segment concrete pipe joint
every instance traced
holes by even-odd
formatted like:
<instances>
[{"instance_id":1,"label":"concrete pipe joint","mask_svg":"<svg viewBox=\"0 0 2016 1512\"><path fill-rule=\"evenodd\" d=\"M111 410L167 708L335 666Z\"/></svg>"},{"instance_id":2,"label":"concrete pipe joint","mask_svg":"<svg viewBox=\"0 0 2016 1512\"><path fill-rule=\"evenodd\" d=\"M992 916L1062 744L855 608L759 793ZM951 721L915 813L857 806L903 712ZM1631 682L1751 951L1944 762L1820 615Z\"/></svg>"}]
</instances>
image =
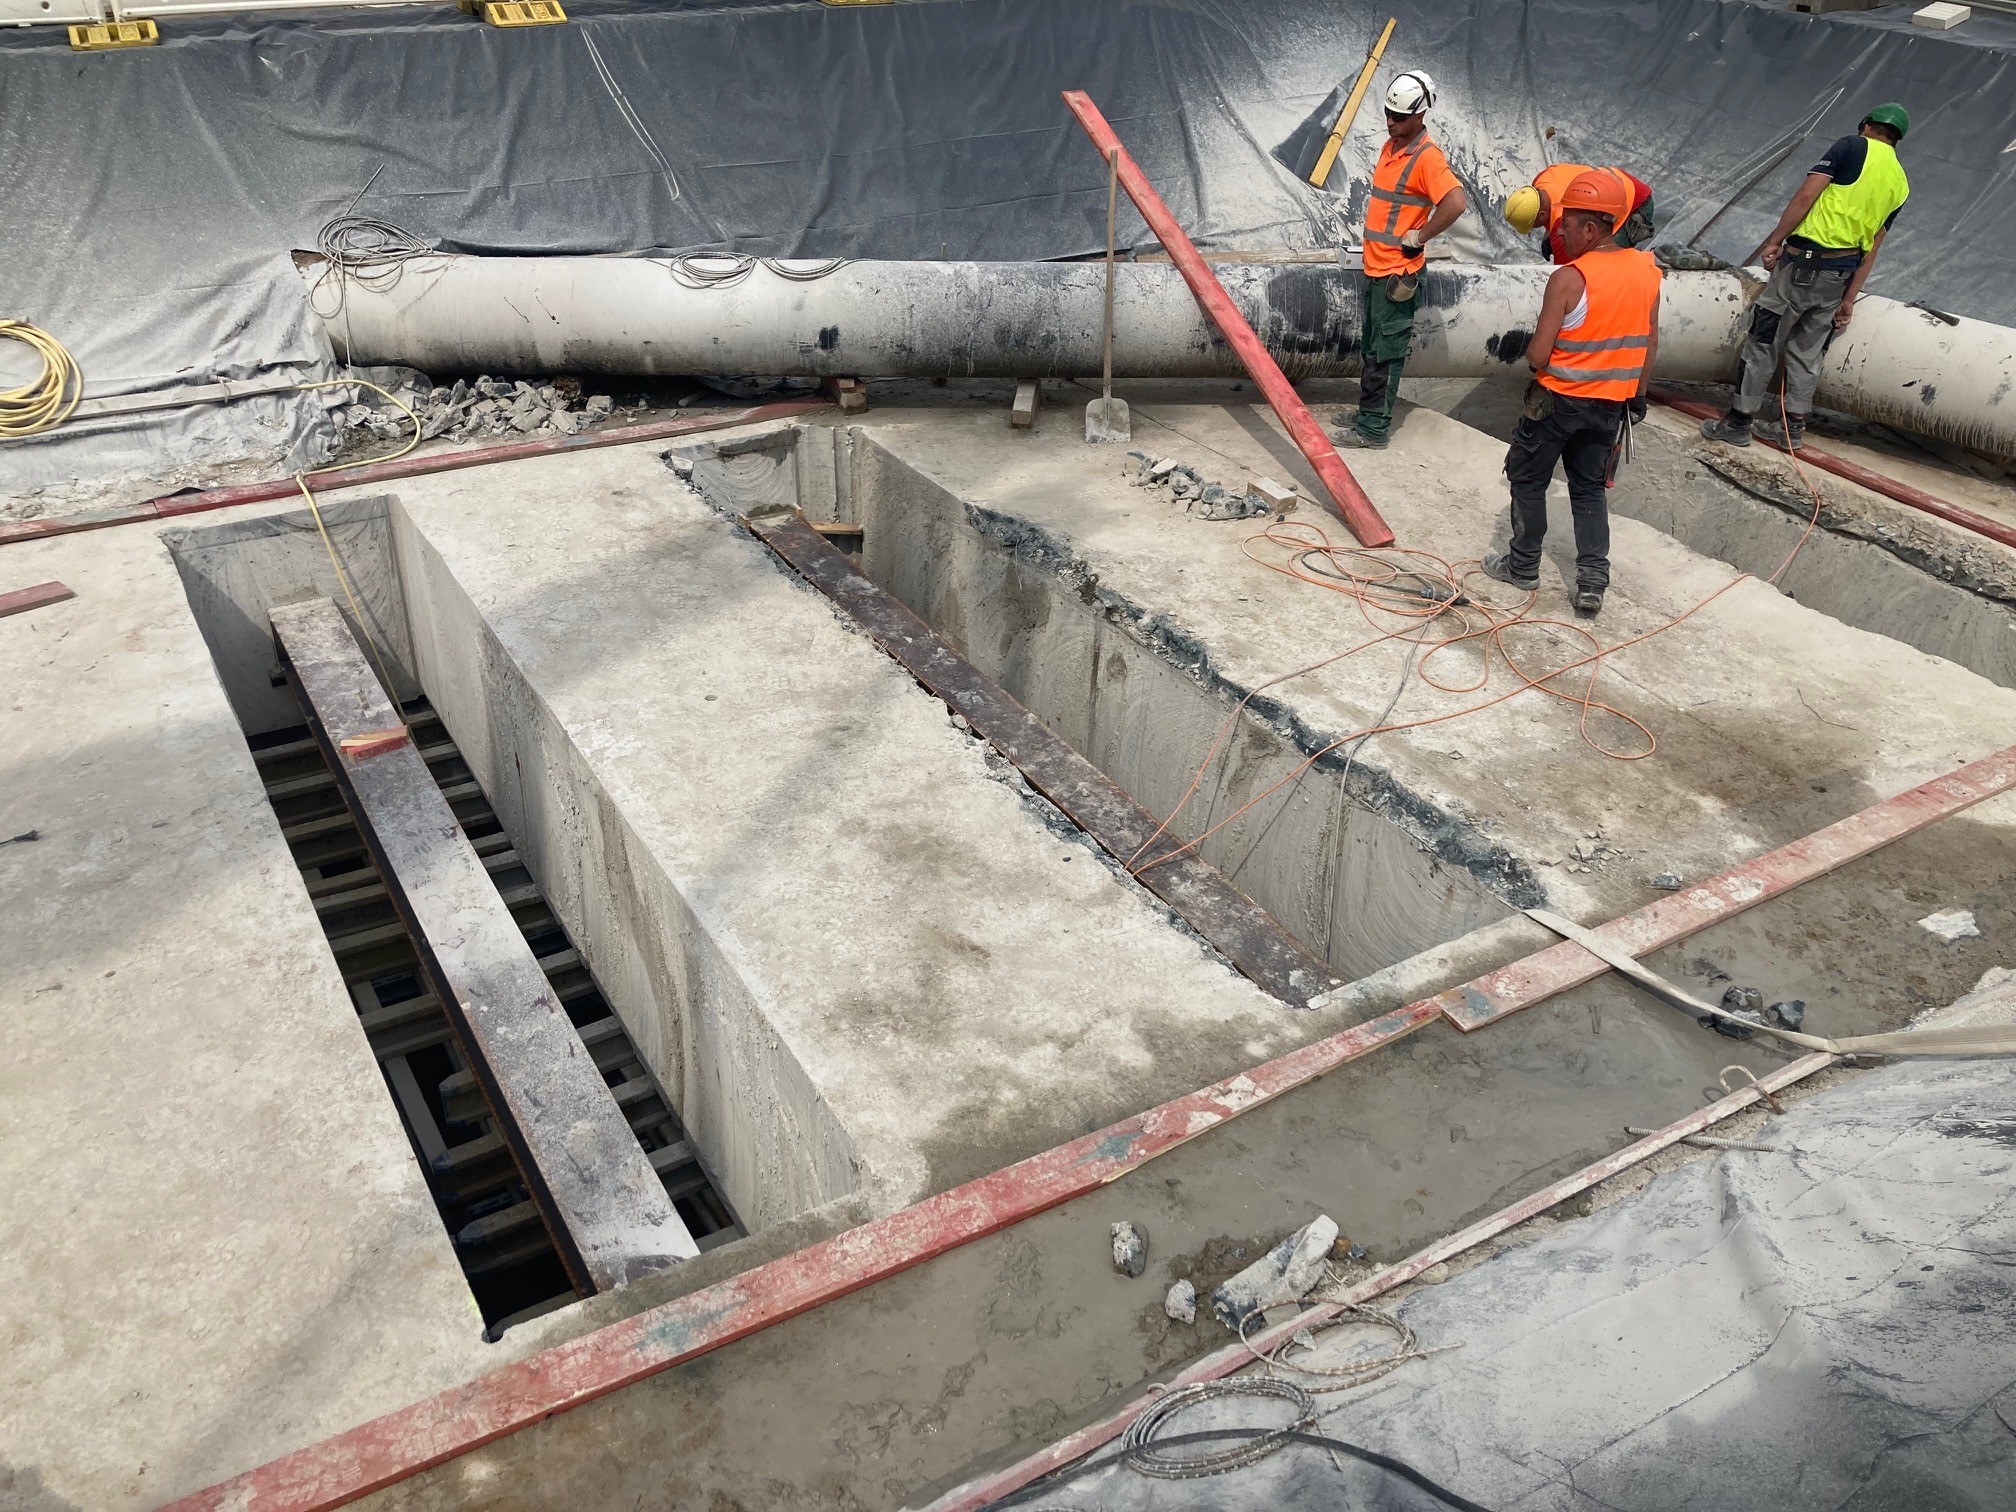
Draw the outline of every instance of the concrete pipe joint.
<instances>
[{"instance_id":1,"label":"concrete pipe joint","mask_svg":"<svg viewBox=\"0 0 2016 1512\"><path fill-rule=\"evenodd\" d=\"M303 269L338 353L357 363L404 363L432 373L571 373L986 377L1088 377L1100 373L1105 268L1102 263L804 262L786 260L440 256L408 261L398 278L364 286L305 258ZM1864 296L1850 332L1830 348L1819 393L1822 404L1994 452L2016 453L2016 331L1964 319L1957 325L1878 297ZM1433 266L1425 276L1408 374L1424 377L1524 377L1524 350L1550 269L1544 265ZM1329 265L1222 264L1213 271L1292 380L1345 377L1357 374L1363 275ZM1240 376L1238 361L1210 326L1172 265L1124 263L1116 269L1114 373L1119 379ZM1750 303L1762 285L1748 273L1668 273L1664 281L1658 376L1676 381L1731 379Z\"/></svg>"}]
</instances>

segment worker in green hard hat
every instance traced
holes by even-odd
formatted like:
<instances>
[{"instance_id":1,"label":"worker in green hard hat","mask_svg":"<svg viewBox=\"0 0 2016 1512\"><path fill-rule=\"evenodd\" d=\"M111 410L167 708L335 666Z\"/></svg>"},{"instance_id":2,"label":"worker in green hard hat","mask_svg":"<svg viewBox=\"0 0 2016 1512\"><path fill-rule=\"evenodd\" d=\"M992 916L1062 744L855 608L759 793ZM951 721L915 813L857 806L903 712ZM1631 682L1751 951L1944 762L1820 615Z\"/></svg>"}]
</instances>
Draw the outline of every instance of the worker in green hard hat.
<instances>
[{"instance_id":1,"label":"worker in green hard hat","mask_svg":"<svg viewBox=\"0 0 2016 1512\"><path fill-rule=\"evenodd\" d=\"M1761 261L1773 278L1753 307L1741 355L1736 395L1727 415L1702 423L1704 436L1737 446L1749 445L1753 431L1772 444L1795 450L1800 446L1817 385L1822 354L1832 337L1849 326L1855 303L1889 229L1909 194L1909 184L1895 149L1908 130L1910 117L1902 105L1887 103L1870 110L1854 136L1839 138L1810 170L1761 249ZM1781 359L1784 367L1784 420L1756 420Z\"/></svg>"}]
</instances>

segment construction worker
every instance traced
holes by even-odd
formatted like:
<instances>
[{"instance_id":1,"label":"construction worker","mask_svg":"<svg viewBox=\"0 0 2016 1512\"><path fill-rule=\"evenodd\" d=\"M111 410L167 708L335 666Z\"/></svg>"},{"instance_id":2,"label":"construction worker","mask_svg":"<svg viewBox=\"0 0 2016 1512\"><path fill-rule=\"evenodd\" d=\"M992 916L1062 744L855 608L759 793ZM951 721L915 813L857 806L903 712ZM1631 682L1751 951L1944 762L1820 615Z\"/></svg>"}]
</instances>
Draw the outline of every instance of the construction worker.
<instances>
[{"instance_id":1,"label":"construction worker","mask_svg":"<svg viewBox=\"0 0 2016 1512\"><path fill-rule=\"evenodd\" d=\"M1575 611L1586 618L1599 613L1609 580L1606 472L1623 423L1644 418L1646 387L1657 355L1661 272L1650 253L1620 247L1614 229L1630 213L1627 192L1614 176L1591 170L1575 178L1561 194L1560 235L1570 260L1551 274L1525 355L1536 375L1504 465L1512 496L1510 549L1485 555L1481 568L1488 576L1522 590L1535 591L1546 528L1546 495L1557 460L1566 472L1576 544Z\"/></svg>"},{"instance_id":2,"label":"construction worker","mask_svg":"<svg viewBox=\"0 0 2016 1512\"><path fill-rule=\"evenodd\" d=\"M1836 140L1809 172L1760 250L1763 265L1773 273L1768 287L1754 305L1741 354L1737 390L1727 415L1702 423L1703 436L1737 446L1749 445L1753 430L1768 441L1795 451L1801 444L1817 385L1821 358L1832 337L1849 326L1855 302L1891 225L1909 195L1909 182L1894 150L1908 130L1909 115L1900 104L1877 105L1860 123L1857 135ZM1784 367L1783 419L1756 420L1781 359Z\"/></svg>"},{"instance_id":3,"label":"construction worker","mask_svg":"<svg viewBox=\"0 0 2016 1512\"><path fill-rule=\"evenodd\" d=\"M1528 186L1515 191L1506 201L1504 217L1520 235L1530 234L1537 226L1544 227L1545 251L1557 265L1569 262L1558 235L1562 195L1569 184L1586 171L1614 175L1627 192L1629 211L1614 233L1619 246L1628 248L1646 245L1653 233L1652 191L1649 186L1621 168L1598 168L1577 164L1557 164L1544 169Z\"/></svg>"},{"instance_id":4,"label":"construction worker","mask_svg":"<svg viewBox=\"0 0 2016 1512\"><path fill-rule=\"evenodd\" d=\"M1386 140L1375 164L1363 236L1364 308L1361 348L1362 368L1360 405L1348 425L1340 412L1337 439L1343 446L1382 449L1388 445L1397 386L1410 345L1425 244L1455 223L1467 207L1467 198L1441 151L1427 134L1425 116L1435 99L1433 80L1421 70L1407 70L1394 79L1385 95Z\"/></svg>"}]
</instances>

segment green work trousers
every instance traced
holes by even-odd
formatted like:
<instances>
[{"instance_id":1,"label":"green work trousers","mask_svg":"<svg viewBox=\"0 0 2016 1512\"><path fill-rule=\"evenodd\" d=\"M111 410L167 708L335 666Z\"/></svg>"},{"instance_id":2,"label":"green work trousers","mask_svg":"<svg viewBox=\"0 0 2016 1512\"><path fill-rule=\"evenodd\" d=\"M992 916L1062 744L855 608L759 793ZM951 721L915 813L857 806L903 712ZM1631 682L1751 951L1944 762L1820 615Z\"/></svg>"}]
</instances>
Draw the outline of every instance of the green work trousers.
<instances>
[{"instance_id":1,"label":"green work trousers","mask_svg":"<svg viewBox=\"0 0 2016 1512\"><path fill-rule=\"evenodd\" d=\"M1356 423L1359 432L1372 439L1383 440L1389 436L1399 380L1410 347L1419 288L1406 301L1395 301L1387 294L1387 278L1368 279L1365 290L1361 350L1362 366L1360 403Z\"/></svg>"}]
</instances>

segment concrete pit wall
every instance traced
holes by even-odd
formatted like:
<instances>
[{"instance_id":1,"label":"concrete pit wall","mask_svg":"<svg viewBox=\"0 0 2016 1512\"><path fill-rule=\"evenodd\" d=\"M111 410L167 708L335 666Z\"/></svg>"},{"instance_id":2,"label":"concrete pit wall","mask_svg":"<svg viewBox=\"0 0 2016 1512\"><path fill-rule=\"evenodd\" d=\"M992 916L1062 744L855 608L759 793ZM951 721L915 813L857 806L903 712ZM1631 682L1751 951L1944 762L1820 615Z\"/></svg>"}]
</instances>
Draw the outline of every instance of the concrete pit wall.
<instances>
[{"instance_id":1,"label":"concrete pit wall","mask_svg":"<svg viewBox=\"0 0 2016 1512\"><path fill-rule=\"evenodd\" d=\"M1057 545L1012 519L974 508L888 453L867 429L807 427L754 439L730 450L694 449L694 481L719 504L741 510L797 501L810 517L861 524L865 570L1153 813L1175 810L1223 723L1245 693L1214 676L1200 651L1142 607L1118 601L1075 567ZM1347 795L1343 753L1336 753L1204 843L1202 854L1351 982L1509 917L1513 911L1465 871L1446 865L1400 824L1375 809L1355 779ZM1238 720L1207 782L1173 828L1188 840L1302 766L1309 752L1293 730L1278 727L1263 694Z\"/></svg>"},{"instance_id":2,"label":"concrete pit wall","mask_svg":"<svg viewBox=\"0 0 2016 1512\"><path fill-rule=\"evenodd\" d=\"M428 696L660 1085L666 1091L710 1174L751 1232L847 1196L858 1184L853 1148L791 1056L763 1025L736 972L705 934L543 703L532 692L438 556L393 499L377 498L322 508L375 643L403 698ZM312 520L304 510L166 535L233 712L255 734L301 723L299 706L279 678L268 617L273 607L320 596L347 603Z\"/></svg>"},{"instance_id":3,"label":"concrete pit wall","mask_svg":"<svg viewBox=\"0 0 2016 1512\"><path fill-rule=\"evenodd\" d=\"M394 511L393 536L419 677L496 812L680 1117L706 1168L751 1232L844 1197L858 1185L856 1151L800 1068L765 1023L735 969L708 936L552 713L532 690L440 557L402 511Z\"/></svg>"}]
</instances>

